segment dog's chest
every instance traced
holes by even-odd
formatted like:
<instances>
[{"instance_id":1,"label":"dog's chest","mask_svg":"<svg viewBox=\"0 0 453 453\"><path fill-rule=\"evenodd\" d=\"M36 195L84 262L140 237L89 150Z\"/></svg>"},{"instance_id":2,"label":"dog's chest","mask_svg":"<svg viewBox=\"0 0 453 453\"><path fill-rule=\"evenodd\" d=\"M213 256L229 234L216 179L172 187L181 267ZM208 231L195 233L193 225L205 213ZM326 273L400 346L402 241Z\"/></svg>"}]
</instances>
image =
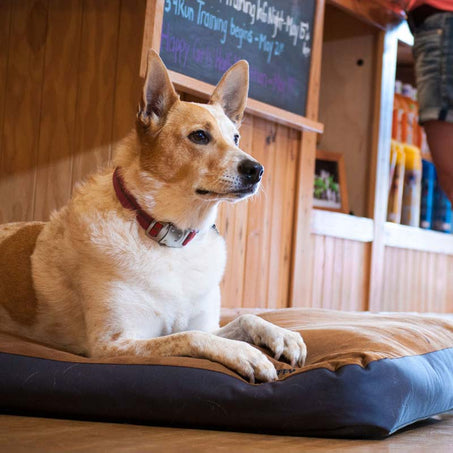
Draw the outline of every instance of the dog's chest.
<instances>
[{"instance_id":1,"label":"dog's chest","mask_svg":"<svg viewBox=\"0 0 453 453\"><path fill-rule=\"evenodd\" d=\"M144 336L154 336L163 335L184 330L191 328L191 321L204 314L216 313L219 302L216 291L223 274L225 263L225 248L223 239L214 232L209 232L207 236L194 241L184 248L176 249L161 246L144 249L137 253L128 262L124 281L135 294L135 300L141 301L136 307L129 307L128 316L138 334L140 330Z\"/></svg>"}]
</instances>

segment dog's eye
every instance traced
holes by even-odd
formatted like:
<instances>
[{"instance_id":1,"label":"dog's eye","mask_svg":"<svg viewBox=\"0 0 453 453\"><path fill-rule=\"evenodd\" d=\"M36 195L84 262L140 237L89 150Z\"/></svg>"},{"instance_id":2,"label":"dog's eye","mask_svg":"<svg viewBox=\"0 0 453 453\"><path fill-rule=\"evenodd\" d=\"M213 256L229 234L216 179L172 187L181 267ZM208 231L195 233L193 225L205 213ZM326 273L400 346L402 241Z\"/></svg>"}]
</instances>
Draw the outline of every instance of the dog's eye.
<instances>
[{"instance_id":1,"label":"dog's eye","mask_svg":"<svg viewBox=\"0 0 453 453\"><path fill-rule=\"evenodd\" d=\"M188 138L194 143L200 145L205 145L209 143L210 139L209 134L206 132L202 130L198 130L189 134Z\"/></svg>"},{"instance_id":2,"label":"dog's eye","mask_svg":"<svg viewBox=\"0 0 453 453\"><path fill-rule=\"evenodd\" d=\"M234 137L234 142L236 146L238 146L240 137L238 134L235 134Z\"/></svg>"}]
</instances>

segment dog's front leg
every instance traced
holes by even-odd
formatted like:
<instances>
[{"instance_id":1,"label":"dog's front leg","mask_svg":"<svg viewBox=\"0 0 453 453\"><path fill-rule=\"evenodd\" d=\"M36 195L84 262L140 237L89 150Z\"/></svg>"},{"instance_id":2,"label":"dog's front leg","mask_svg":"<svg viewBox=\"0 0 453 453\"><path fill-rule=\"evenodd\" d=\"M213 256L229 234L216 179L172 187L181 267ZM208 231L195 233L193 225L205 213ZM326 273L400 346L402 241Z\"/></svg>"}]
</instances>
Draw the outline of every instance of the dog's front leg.
<instances>
[{"instance_id":1,"label":"dog's front leg","mask_svg":"<svg viewBox=\"0 0 453 453\"><path fill-rule=\"evenodd\" d=\"M218 362L235 371L253 383L256 380L264 382L272 381L277 379L277 374L273 365L262 352L244 342L218 337L206 332L198 331L187 331L166 336L143 340L124 338L116 338L112 341L103 341L99 339L92 345L90 355L103 357L123 355L134 355L139 357L172 356L183 356L207 359Z\"/></svg>"},{"instance_id":2,"label":"dog's front leg","mask_svg":"<svg viewBox=\"0 0 453 453\"><path fill-rule=\"evenodd\" d=\"M121 282L116 282L111 274L103 275L93 270L82 281L87 347L89 357L108 357L124 355L130 355L144 358L160 356L183 356L206 359L218 362L235 371L252 382L256 380L264 382L276 380L277 374L274 365L262 352L245 342L220 337L208 332L197 329L161 336L162 328L162 315L149 309L153 304L146 293L136 289L132 290L130 286ZM142 312L148 306L148 314L144 319ZM97 277L97 282L93 280L92 276ZM212 321L205 326L211 327Z\"/></svg>"},{"instance_id":3,"label":"dog's front leg","mask_svg":"<svg viewBox=\"0 0 453 453\"><path fill-rule=\"evenodd\" d=\"M220 337L249 342L258 346L263 346L271 350L277 360L282 356L286 358L293 366L301 366L304 364L307 352L305 344L300 334L277 326L255 315L247 314L237 318L214 333Z\"/></svg>"}]
</instances>

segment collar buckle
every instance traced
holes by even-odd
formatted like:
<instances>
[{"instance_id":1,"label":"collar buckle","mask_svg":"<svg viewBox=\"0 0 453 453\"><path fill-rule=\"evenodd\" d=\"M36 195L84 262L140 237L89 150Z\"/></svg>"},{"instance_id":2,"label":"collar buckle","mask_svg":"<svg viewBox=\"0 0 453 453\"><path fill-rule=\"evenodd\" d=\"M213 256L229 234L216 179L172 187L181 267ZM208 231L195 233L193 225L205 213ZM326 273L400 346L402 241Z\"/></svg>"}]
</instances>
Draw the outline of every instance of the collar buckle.
<instances>
[{"instance_id":1,"label":"collar buckle","mask_svg":"<svg viewBox=\"0 0 453 453\"><path fill-rule=\"evenodd\" d=\"M181 230L175 227L173 224L169 223L166 228L166 232L158 242L161 245L172 247L180 247L184 246L187 242L185 242L189 235L192 234L192 230Z\"/></svg>"},{"instance_id":2,"label":"collar buckle","mask_svg":"<svg viewBox=\"0 0 453 453\"><path fill-rule=\"evenodd\" d=\"M197 232L191 229L185 230L178 229L171 223L160 222L153 220L145 230L145 234L150 238L157 242L161 245L173 248L179 248L184 246L193 239Z\"/></svg>"}]
</instances>

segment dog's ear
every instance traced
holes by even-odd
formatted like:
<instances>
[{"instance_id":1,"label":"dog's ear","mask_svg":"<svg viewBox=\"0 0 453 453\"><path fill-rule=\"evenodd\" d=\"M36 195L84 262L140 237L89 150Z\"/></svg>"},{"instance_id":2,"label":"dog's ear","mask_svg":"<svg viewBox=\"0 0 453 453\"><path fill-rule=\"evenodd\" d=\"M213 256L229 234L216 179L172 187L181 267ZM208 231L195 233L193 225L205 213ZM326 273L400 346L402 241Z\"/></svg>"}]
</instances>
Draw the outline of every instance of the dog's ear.
<instances>
[{"instance_id":1,"label":"dog's ear","mask_svg":"<svg viewBox=\"0 0 453 453\"><path fill-rule=\"evenodd\" d=\"M223 109L226 115L238 126L240 125L246 105L249 85L249 66L246 60L241 60L236 63L225 73L213 92L209 104L219 104Z\"/></svg>"},{"instance_id":2,"label":"dog's ear","mask_svg":"<svg viewBox=\"0 0 453 453\"><path fill-rule=\"evenodd\" d=\"M165 116L170 108L177 100L178 96L169 77L167 69L158 54L152 49L149 50L147 60L147 67L142 98L139 104L137 118L144 126L149 126L151 122L157 122Z\"/></svg>"}]
</instances>

